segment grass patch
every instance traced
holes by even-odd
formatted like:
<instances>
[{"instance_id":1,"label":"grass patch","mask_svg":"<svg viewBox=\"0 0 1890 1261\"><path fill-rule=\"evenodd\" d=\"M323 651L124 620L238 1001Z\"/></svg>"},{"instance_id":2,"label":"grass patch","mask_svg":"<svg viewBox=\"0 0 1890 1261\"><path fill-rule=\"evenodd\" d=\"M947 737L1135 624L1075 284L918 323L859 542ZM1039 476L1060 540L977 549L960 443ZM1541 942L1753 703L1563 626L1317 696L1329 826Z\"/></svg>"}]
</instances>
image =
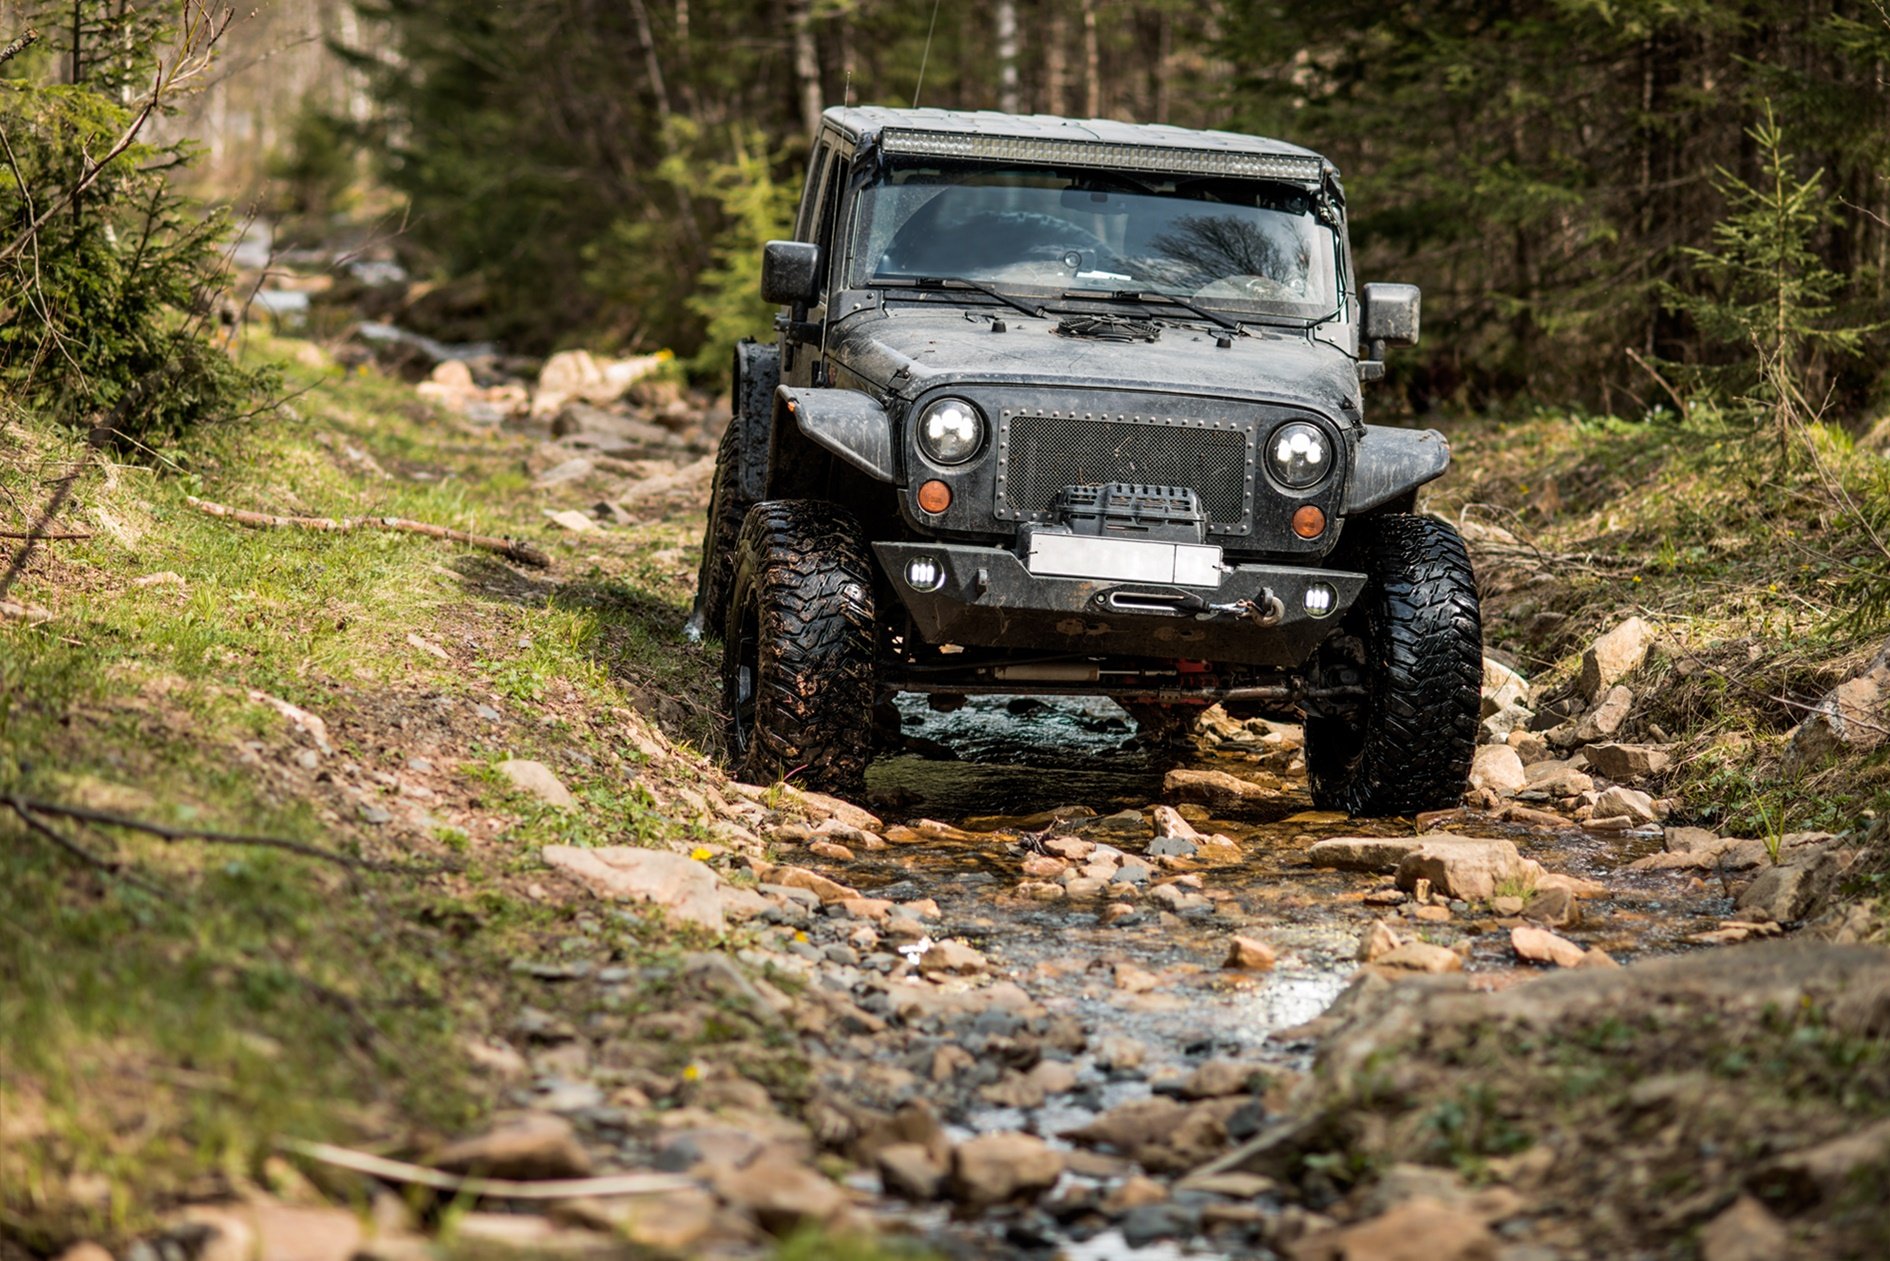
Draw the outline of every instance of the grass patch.
<instances>
[{"instance_id":1,"label":"grass patch","mask_svg":"<svg viewBox=\"0 0 1890 1261\"><path fill-rule=\"evenodd\" d=\"M0 1240L45 1253L81 1237L126 1238L182 1200L260 1180L278 1136L362 1142L463 1131L498 1095L468 1064L464 1042L500 1031L528 1001L577 1022L600 1015L593 995L560 993L511 967L515 960L573 957L628 963L637 977L707 939L677 938L649 918L543 897L536 851L544 844L693 844L708 835L696 810L677 806L677 787L714 777L685 758L655 766L626 723L634 709L665 714L680 740L706 742L713 720L703 660L673 636L686 611L696 523L690 513L582 542L547 540L558 561L550 576L514 570L492 557L409 535L242 529L192 510L185 496L296 515L400 515L488 534L545 536L520 437L472 430L422 404L402 384L293 358L286 344L258 352L285 361L302 418L203 435L155 468L107 464L49 424L18 413L0 417L0 514L22 523L46 496L46 479L80 470L62 525L94 537L42 547L9 596L52 613L46 622L0 621L0 794L82 804L174 824L276 834L424 872L354 872L290 855L60 825L101 862L81 862L0 813ZM492 768L508 756L545 760L579 798L576 810L556 811L513 792ZM756 1034L733 1017L652 1051L652 1068ZM798 1071L792 1047L771 1046L756 1070L792 1088ZM635 1012L660 1008L631 984L609 1014L627 1032ZM284 714L283 702L319 719L317 728Z\"/></svg>"}]
</instances>

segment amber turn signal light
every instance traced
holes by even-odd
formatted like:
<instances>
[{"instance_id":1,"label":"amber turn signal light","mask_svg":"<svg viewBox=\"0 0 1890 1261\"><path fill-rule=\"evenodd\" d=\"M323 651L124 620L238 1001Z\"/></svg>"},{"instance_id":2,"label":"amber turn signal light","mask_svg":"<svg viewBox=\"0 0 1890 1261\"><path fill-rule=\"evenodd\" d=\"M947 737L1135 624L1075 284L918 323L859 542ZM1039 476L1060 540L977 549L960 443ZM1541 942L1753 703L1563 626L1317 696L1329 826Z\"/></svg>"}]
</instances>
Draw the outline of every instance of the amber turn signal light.
<instances>
[{"instance_id":1,"label":"amber turn signal light","mask_svg":"<svg viewBox=\"0 0 1890 1261\"><path fill-rule=\"evenodd\" d=\"M1326 527L1326 517L1322 510L1316 506L1308 504L1300 506L1294 513L1291 520L1291 526L1295 534L1304 539L1311 540L1321 535Z\"/></svg>"},{"instance_id":2,"label":"amber turn signal light","mask_svg":"<svg viewBox=\"0 0 1890 1261\"><path fill-rule=\"evenodd\" d=\"M934 479L923 483L919 488L917 497L920 507L927 512L935 514L942 513L949 508L952 498L951 490L945 482Z\"/></svg>"}]
</instances>

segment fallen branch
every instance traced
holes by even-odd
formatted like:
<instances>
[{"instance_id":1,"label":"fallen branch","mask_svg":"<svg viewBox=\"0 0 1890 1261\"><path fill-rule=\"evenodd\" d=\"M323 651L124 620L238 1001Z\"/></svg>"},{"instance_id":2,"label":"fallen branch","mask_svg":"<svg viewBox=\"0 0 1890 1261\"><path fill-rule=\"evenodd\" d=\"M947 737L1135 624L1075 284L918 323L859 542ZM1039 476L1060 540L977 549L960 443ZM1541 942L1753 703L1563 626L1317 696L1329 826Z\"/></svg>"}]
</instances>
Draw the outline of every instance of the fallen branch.
<instances>
[{"instance_id":1,"label":"fallen branch","mask_svg":"<svg viewBox=\"0 0 1890 1261\"><path fill-rule=\"evenodd\" d=\"M29 804L16 796L9 796L1 802L15 813L28 830L80 862L167 902L175 900L167 892L129 872L125 863L119 859L96 854L35 816Z\"/></svg>"},{"instance_id":2,"label":"fallen branch","mask_svg":"<svg viewBox=\"0 0 1890 1261\"><path fill-rule=\"evenodd\" d=\"M320 1163L388 1181L478 1197L520 1200L561 1200L581 1197L602 1198L652 1194L691 1189L701 1185L693 1179L679 1174L637 1173L531 1182L456 1175L426 1167L323 1143L286 1139L278 1145L285 1151Z\"/></svg>"},{"instance_id":3,"label":"fallen branch","mask_svg":"<svg viewBox=\"0 0 1890 1261\"><path fill-rule=\"evenodd\" d=\"M363 529L380 529L421 534L495 552L517 562L537 568L549 568L550 558L530 543L506 537L483 536L432 524L394 517L331 518L286 516L236 509L192 496L185 496L188 504L199 511L244 525L260 528L290 528L329 532L346 532Z\"/></svg>"},{"instance_id":4,"label":"fallen branch","mask_svg":"<svg viewBox=\"0 0 1890 1261\"><path fill-rule=\"evenodd\" d=\"M38 41L40 37L39 32L33 28L28 28L24 33L10 42L0 49L0 64L4 64Z\"/></svg>"},{"instance_id":5,"label":"fallen branch","mask_svg":"<svg viewBox=\"0 0 1890 1261\"><path fill-rule=\"evenodd\" d=\"M118 827L156 837L168 843L188 841L271 849L358 870L404 874L429 874L452 869L435 865L403 865L379 863L354 857L323 847L278 836L222 832L214 830L176 827L89 808L51 803L10 795L3 802L24 819L32 815L67 819L96 827L105 826Z\"/></svg>"},{"instance_id":6,"label":"fallen branch","mask_svg":"<svg viewBox=\"0 0 1890 1261\"><path fill-rule=\"evenodd\" d=\"M29 532L0 530L0 538L9 539L35 539L41 541L80 540L93 538L94 534L90 532L43 532L39 533Z\"/></svg>"}]
</instances>

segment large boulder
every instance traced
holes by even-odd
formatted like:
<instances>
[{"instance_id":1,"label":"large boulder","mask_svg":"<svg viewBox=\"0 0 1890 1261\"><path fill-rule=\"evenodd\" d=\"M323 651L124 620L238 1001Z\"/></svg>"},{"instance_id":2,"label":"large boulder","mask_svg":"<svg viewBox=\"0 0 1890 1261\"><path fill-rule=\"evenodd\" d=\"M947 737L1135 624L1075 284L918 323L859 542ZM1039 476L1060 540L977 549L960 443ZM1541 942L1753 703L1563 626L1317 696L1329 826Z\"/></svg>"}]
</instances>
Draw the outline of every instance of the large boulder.
<instances>
[{"instance_id":1,"label":"large boulder","mask_svg":"<svg viewBox=\"0 0 1890 1261\"><path fill-rule=\"evenodd\" d=\"M1423 837L1420 844L1400 861L1396 880L1401 889L1413 890L1419 880L1428 880L1432 889L1448 898L1487 903L1503 887L1513 893L1533 886L1543 873L1539 864L1521 857L1512 841L1495 838L1470 838L1447 835Z\"/></svg>"},{"instance_id":2,"label":"large boulder","mask_svg":"<svg viewBox=\"0 0 1890 1261\"><path fill-rule=\"evenodd\" d=\"M1633 615L1594 641L1583 655L1578 685L1584 698L1593 702L1644 662L1655 638L1654 628L1642 618Z\"/></svg>"}]
</instances>

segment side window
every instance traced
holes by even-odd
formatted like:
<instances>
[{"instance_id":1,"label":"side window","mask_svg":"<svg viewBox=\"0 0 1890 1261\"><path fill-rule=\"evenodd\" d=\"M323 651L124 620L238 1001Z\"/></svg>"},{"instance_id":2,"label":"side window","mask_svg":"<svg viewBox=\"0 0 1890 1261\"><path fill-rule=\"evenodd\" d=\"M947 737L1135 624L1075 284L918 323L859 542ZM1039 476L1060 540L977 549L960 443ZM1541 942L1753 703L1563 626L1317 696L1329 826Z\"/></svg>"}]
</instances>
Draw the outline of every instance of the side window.
<instances>
[{"instance_id":1,"label":"side window","mask_svg":"<svg viewBox=\"0 0 1890 1261\"><path fill-rule=\"evenodd\" d=\"M808 173L796 219L794 239L803 242L817 241L815 234L818 194L822 188L822 179L828 166L832 151L825 143L817 145L809 160Z\"/></svg>"},{"instance_id":2,"label":"side window","mask_svg":"<svg viewBox=\"0 0 1890 1261\"><path fill-rule=\"evenodd\" d=\"M823 296L826 283L842 251L837 222L839 205L844 200L850 172L850 162L837 157L829 162L819 207L818 234L814 239L820 244L826 256L823 260Z\"/></svg>"}]
</instances>

